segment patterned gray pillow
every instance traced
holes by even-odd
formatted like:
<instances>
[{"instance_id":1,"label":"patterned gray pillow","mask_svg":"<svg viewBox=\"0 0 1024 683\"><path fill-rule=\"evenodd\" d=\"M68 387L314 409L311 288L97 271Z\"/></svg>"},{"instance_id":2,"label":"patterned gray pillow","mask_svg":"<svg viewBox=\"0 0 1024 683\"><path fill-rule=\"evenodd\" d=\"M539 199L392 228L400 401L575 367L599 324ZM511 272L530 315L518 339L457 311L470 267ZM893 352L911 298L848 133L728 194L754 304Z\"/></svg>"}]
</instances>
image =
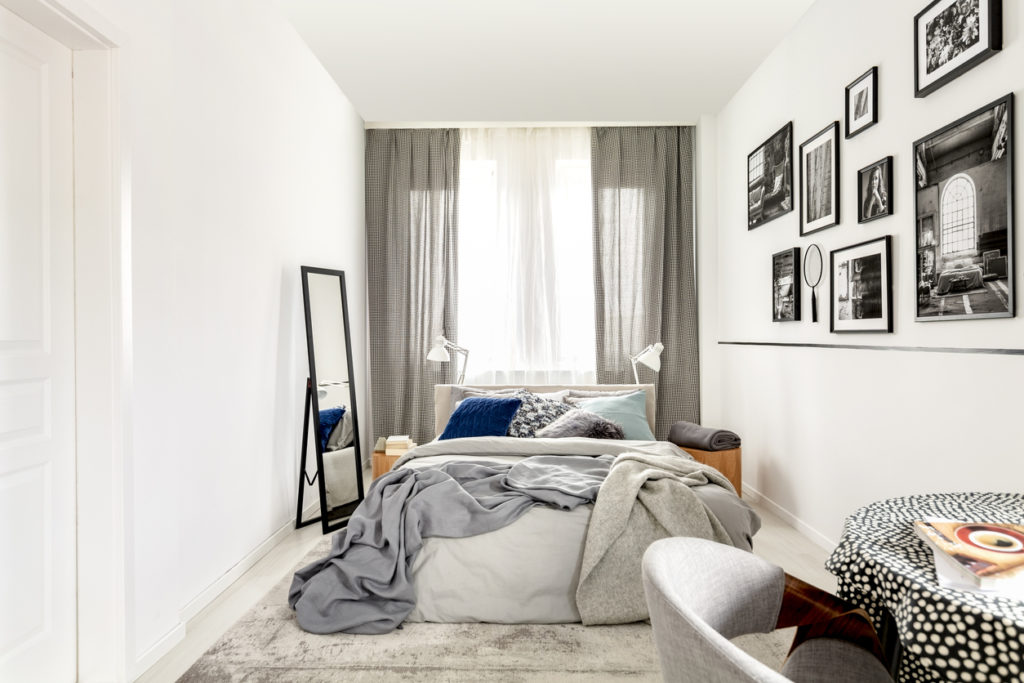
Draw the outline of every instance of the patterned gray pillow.
<instances>
[{"instance_id":1,"label":"patterned gray pillow","mask_svg":"<svg viewBox=\"0 0 1024 683\"><path fill-rule=\"evenodd\" d=\"M620 425L595 413L581 409L573 409L536 433L537 438L547 438L584 437L603 439L624 439L624 431Z\"/></svg>"},{"instance_id":2,"label":"patterned gray pillow","mask_svg":"<svg viewBox=\"0 0 1024 683\"><path fill-rule=\"evenodd\" d=\"M543 398L528 391L516 391L514 396L520 398L522 402L508 429L507 435L512 437L529 438L535 437L536 431L545 427L572 409L572 407L564 403Z\"/></svg>"}]
</instances>

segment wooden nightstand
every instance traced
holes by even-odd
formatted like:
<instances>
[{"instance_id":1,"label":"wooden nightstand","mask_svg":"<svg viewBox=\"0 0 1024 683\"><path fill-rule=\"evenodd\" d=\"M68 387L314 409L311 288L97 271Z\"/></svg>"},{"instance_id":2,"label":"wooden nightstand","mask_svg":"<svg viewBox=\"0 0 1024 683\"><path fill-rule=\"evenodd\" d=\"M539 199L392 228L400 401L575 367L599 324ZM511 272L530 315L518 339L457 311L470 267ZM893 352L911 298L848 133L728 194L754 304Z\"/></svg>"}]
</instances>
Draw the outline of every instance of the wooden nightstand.
<instances>
[{"instance_id":1,"label":"wooden nightstand","mask_svg":"<svg viewBox=\"0 0 1024 683\"><path fill-rule=\"evenodd\" d=\"M720 471L733 485L738 495L741 495L742 457L740 448L718 451L705 451L693 448L683 448L699 462L709 465Z\"/></svg>"},{"instance_id":2,"label":"wooden nightstand","mask_svg":"<svg viewBox=\"0 0 1024 683\"><path fill-rule=\"evenodd\" d=\"M402 456L400 455L387 455L385 451L374 451L372 455L372 478L375 479L384 474L390 471L395 462Z\"/></svg>"}]
</instances>

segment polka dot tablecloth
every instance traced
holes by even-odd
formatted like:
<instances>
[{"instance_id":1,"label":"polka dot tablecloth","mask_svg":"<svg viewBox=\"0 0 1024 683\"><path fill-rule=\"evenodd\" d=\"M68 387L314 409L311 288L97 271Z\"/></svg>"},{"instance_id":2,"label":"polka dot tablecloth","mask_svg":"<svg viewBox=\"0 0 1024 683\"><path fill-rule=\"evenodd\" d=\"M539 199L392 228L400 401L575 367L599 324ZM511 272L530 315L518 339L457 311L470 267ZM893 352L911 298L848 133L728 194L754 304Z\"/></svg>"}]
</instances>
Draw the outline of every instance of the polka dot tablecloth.
<instances>
[{"instance_id":1,"label":"polka dot tablecloth","mask_svg":"<svg viewBox=\"0 0 1024 683\"><path fill-rule=\"evenodd\" d=\"M936 578L932 551L914 532L913 521L926 517L1024 524L1024 494L958 493L911 496L877 502L858 510L846 520L842 538L825 565L838 578L839 596L867 610L878 629L882 627L886 607L895 621L902 649L898 679L900 683L924 681L970 681L987 682L1024 681L1024 600L940 587Z\"/></svg>"}]
</instances>

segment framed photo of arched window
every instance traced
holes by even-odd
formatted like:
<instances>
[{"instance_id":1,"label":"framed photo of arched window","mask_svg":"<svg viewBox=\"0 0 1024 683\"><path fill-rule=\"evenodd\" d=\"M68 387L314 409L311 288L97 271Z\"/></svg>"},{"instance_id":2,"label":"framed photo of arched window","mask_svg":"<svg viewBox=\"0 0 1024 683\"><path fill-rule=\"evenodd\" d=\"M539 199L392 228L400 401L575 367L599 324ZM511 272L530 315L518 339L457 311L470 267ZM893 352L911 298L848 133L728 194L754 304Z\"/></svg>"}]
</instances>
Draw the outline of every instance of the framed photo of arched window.
<instances>
[{"instance_id":1,"label":"framed photo of arched window","mask_svg":"<svg viewBox=\"0 0 1024 683\"><path fill-rule=\"evenodd\" d=\"M1011 317L1015 314L1013 263L1013 93L973 112L914 143L917 265L916 274L917 288L916 321Z\"/></svg>"}]
</instances>

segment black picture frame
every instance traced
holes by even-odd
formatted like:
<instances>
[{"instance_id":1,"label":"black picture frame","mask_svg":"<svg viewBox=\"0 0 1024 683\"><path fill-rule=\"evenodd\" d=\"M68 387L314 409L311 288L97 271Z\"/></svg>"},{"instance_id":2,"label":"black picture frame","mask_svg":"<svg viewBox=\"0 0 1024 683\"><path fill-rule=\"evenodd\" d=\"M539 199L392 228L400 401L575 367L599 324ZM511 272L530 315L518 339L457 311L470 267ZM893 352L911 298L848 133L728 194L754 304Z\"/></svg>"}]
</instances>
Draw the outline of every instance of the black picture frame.
<instances>
[{"instance_id":1,"label":"black picture frame","mask_svg":"<svg viewBox=\"0 0 1024 683\"><path fill-rule=\"evenodd\" d=\"M800 145L800 235L804 236L837 225L840 220L840 178L839 121L834 121Z\"/></svg>"},{"instance_id":2,"label":"black picture frame","mask_svg":"<svg viewBox=\"0 0 1024 683\"><path fill-rule=\"evenodd\" d=\"M801 292L802 286L800 248L796 247L773 254L772 259L772 322L786 322L801 321Z\"/></svg>"},{"instance_id":3,"label":"black picture frame","mask_svg":"<svg viewBox=\"0 0 1024 683\"><path fill-rule=\"evenodd\" d=\"M925 97L1002 50L1002 0L977 0L977 16L970 12L972 3L961 0L934 0L914 17L914 40L915 98Z\"/></svg>"},{"instance_id":4,"label":"black picture frame","mask_svg":"<svg viewBox=\"0 0 1024 683\"><path fill-rule=\"evenodd\" d=\"M830 333L891 333L893 329L893 315L891 235L885 236L834 250L830 254Z\"/></svg>"},{"instance_id":5,"label":"black picture frame","mask_svg":"<svg viewBox=\"0 0 1024 683\"><path fill-rule=\"evenodd\" d=\"M1015 317L1014 210L1014 93L1010 93L913 142L912 152L915 163L915 201L916 289L915 320L919 322Z\"/></svg>"},{"instance_id":6,"label":"black picture frame","mask_svg":"<svg viewBox=\"0 0 1024 683\"><path fill-rule=\"evenodd\" d=\"M878 122L878 68L873 66L847 86L845 90L845 138L849 139L866 130Z\"/></svg>"},{"instance_id":7,"label":"black picture frame","mask_svg":"<svg viewBox=\"0 0 1024 683\"><path fill-rule=\"evenodd\" d=\"M792 123L791 120L748 155L748 230L752 230L793 210L793 200Z\"/></svg>"},{"instance_id":8,"label":"black picture frame","mask_svg":"<svg viewBox=\"0 0 1024 683\"><path fill-rule=\"evenodd\" d=\"M857 182L858 214L858 223L865 223L892 215L894 209L893 180L893 156L888 156L858 171ZM877 187L873 186L876 176L879 182Z\"/></svg>"}]
</instances>

